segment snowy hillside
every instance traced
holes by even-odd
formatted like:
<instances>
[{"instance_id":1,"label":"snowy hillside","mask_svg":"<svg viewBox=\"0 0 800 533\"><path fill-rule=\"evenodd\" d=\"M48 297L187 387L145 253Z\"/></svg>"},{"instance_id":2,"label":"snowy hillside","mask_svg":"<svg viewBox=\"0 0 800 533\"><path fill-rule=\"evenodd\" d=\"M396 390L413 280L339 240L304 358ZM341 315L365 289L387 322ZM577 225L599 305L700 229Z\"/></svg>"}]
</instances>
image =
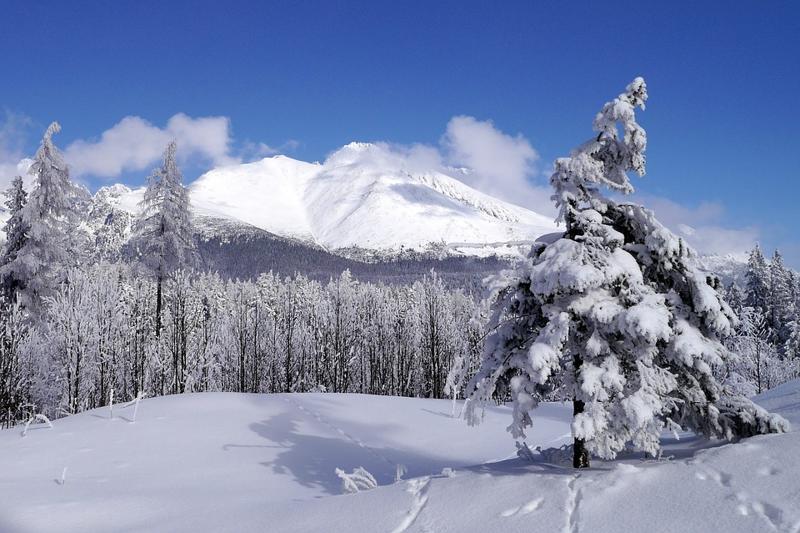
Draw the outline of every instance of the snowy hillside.
<instances>
[{"instance_id":1,"label":"snowy hillside","mask_svg":"<svg viewBox=\"0 0 800 533\"><path fill-rule=\"evenodd\" d=\"M333 394L255 395L212 393L161 397L143 401L132 424L132 408L116 411L112 420L107 407L52 422L54 427L32 426L23 438L20 428L0 432L0 530L12 532L65 531L531 531L724 531L729 532L800 531L800 464L794 456L800 445L800 433L754 437L735 444L709 443L687 436L679 441L665 436L665 453L661 462L630 456L576 474L573 469L514 457L515 447L503 428L511 421L508 408L491 408L483 425L473 429L451 416L449 401ZM528 445L557 446L568 440L571 405L545 404L538 411ZM800 427L800 381L790 382L765 394L757 400ZM343 495L335 467L349 472L361 465L374 475L380 487L366 492ZM408 469L402 481L394 482L398 464Z\"/></svg>"},{"instance_id":2,"label":"snowy hillside","mask_svg":"<svg viewBox=\"0 0 800 533\"><path fill-rule=\"evenodd\" d=\"M746 282L745 277L747 270L747 254L728 254L724 255L703 255L699 257L699 261L700 267L706 271L715 273L726 286L731 283L735 283L740 286L744 286Z\"/></svg>"},{"instance_id":3,"label":"snowy hillside","mask_svg":"<svg viewBox=\"0 0 800 533\"><path fill-rule=\"evenodd\" d=\"M478 256L516 253L518 244L529 244L541 235L558 230L550 218L488 196L439 171L408 169L403 159L390 156L380 145L351 143L331 155L323 164L302 162L283 156L270 157L253 163L217 168L201 176L190 186L192 206L196 214L242 222L278 235L316 244L330 250L356 248L381 251L398 251L402 248L423 251L433 245L447 245L451 250ZM111 190L101 188L101 196L128 212L135 212L144 189L131 190L118 184Z\"/></svg>"}]
</instances>

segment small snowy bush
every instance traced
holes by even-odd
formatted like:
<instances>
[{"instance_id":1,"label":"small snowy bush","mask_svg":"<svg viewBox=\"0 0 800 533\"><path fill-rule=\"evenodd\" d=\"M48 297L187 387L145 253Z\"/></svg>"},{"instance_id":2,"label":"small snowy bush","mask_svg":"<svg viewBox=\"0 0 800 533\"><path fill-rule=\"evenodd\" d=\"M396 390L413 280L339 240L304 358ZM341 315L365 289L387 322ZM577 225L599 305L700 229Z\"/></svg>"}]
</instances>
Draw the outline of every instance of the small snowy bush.
<instances>
[{"instance_id":1,"label":"small snowy bush","mask_svg":"<svg viewBox=\"0 0 800 533\"><path fill-rule=\"evenodd\" d=\"M25 437L31 424L38 422L44 424L49 428L52 429L53 427L51 422L47 416L43 414L36 414L29 419L28 419L21 434L22 437Z\"/></svg>"},{"instance_id":2,"label":"small snowy bush","mask_svg":"<svg viewBox=\"0 0 800 533\"><path fill-rule=\"evenodd\" d=\"M337 468L335 470L336 475L342 480L343 491L346 493L357 493L364 490L368 490L377 487L377 483L375 479L367 470L362 467L357 467L349 474L341 469Z\"/></svg>"}]
</instances>

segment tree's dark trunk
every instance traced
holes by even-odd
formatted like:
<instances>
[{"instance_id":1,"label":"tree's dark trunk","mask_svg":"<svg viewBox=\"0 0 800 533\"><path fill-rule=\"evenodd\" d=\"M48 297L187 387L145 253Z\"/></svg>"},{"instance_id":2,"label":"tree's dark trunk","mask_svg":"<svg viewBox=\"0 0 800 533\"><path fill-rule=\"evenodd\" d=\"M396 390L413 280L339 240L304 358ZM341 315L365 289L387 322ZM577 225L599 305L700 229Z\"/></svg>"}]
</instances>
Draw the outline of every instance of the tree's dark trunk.
<instances>
[{"instance_id":1,"label":"tree's dark trunk","mask_svg":"<svg viewBox=\"0 0 800 533\"><path fill-rule=\"evenodd\" d=\"M586 447L584 439L574 438L573 465L574 468L588 468L590 465L590 460L588 451ZM582 413L584 409L584 402L580 400L574 399L573 402L573 416Z\"/></svg>"},{"instance_id":2,"label":"tree's dark trunk","mask_svg":"<svg viewBox=\"0 0 800 533\"><path fill-rule=\"evenodd\" d=\"M74 386L73 401L72 412L73 414L78 412L78 399L80 391L81 379L80 380L81 372L82 355L79 349L76 354L76 358L75 379Z\"/></svg>"},{"instance_id":3,"label":"tree's dark trunk","mask_svg":"<svg viewBox=\"0 0 800 533\"><path fill-rule=\"evenodd\" d=\"M160 338L161 326L162 297L162 284L163 280L161 275L159 274L157 278L156 308L156 314L155 335L157 339Z\"/></svg>"},{"instance_id":4,"label":"tree's dark trunk","mask_svg":"<svg viewBox=\"0 0 800 533\"><path fill-rule=\"evenodd\" d=\"M584 439L575 437L573 445L573 468L588 468L590 465L590 459L588 451L586 447ZM584 402L574 397L573 402L573 418L578 415L584 412ZM573 356L573 368L575 375L575 381L577 382L579 370L582 364L582 357L577 354Z\"/></svg>"},{"instance_id":5,"label":"tree's dark trunk","mask_svg":"<svg viewBox=\"0 0 800 533\"><path fill-rule=\"evenodd\" d=\"M585 440L575 437L573 441L573 468L590 468L590 457L586 445ZM565 236L574 240L576 234L574 222L575 214L578 211L577 202L574 198L569 201L569 209L566 210L565 217L565 221L567 229ZM573 362L574 382L578 384L579 374L583 361L580 353L573 353ZM573 399L573 418L578 415L584 412L585 405L582 400L577 399L577 385Z\"/></svg>"}]
</instances>

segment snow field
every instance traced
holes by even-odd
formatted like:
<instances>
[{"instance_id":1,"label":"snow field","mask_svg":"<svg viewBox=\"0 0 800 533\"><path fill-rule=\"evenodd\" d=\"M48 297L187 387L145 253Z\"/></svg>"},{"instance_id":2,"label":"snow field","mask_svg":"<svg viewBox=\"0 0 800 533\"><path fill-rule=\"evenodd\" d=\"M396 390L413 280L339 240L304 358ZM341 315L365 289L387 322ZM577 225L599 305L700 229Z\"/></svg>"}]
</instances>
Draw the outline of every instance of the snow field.
<instances>
[{"instance_id":1,"label":"snow field","mask_svg":"<svg viewBox=\"0 0 800 533\"><path fill-rule=\"evenodd\" d=\"M511 419L508 407L488 408L484 423L475 429L452 417L450 401L341 394L254 394L208 393L161 397L142 401L135 424L130 422L130 409L116 410L112 420L106 407L55 421L52 428L32 424L23 438L20 428L0 431L0 532L76 531L499 531L588 532L651 531L800 532L800 462L794 457L800 447L800 433L759 436L735 444L711 443L684 434L680 440L665 436L662 461L626 453L613 462L594 461L594 468L577 473L569 468L515 458L515 446L505 430ZM570 405L543 404L535 413L529 446L558 446L569 441ZM800 382L794 380L756 399L800 428ZM335 468L350 472L361 465L376 478L379 488L344 496ZM394 481L398 463L409 470L402 480Z\"/></svg>"}]
</instances>

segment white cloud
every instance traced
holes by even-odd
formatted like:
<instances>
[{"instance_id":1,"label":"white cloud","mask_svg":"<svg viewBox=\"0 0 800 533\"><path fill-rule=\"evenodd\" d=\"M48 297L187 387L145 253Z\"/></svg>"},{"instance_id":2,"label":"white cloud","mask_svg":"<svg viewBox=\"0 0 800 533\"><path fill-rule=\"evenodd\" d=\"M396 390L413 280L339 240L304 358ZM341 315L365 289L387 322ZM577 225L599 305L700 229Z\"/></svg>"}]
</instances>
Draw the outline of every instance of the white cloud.
<instances>
[{"instance_id":1,"label":"white cloud","mask_svg":"<svg viewBox=\"0 0 800 533\"><path fill-rule=\"evenodd\" d=\"M534 183L533 179L538 174L537 163L540 156L523 135L511 136L497 129L491 121L481 121L469 116L456 116L449 121L446 131L441 140L443 156L450 165L468 167L471 171L463 176L462 180L469 185L486 193L544 214L553 215L555 210L550 199L551 193L549 187Z\"/></svg>"},{"instance_id":2,"label":"white cloud","mask_svg":"<svg viewBox=\"0 0 800 533\"><path fill-rule=\"evenodd\" d=\"M470 116L457 116L450 120L438 146L419 144L408 146L379 142L380 150L372 150L360 156L381 159L374 164L403 167L412 172L441 169L480 191L546 215L554 215L550 187L534 180L546 173L539 166L539 155L523 135L512 136L499 130L491 121L482 121ZM167 143L176 138L181 159L200 159L216 166L235 163L293 150L300 144L291 140L277 147L262 143L244 142L234 153L230 122L227 117L193 117L180 113L170 118L165 127L159 128L141 117L128 116L93 140L78 140L66 147L65 156L75 177L89 176L114 178L126 171L145 171L157 164ZM724 209L722 205L708 202L688 207L662 197L637 193L630 199L653 209L660 220L702 253L716 254L741 253L751 248L760 236L759 228L752 226L732 228L723 223ZM4 118L0 118L0 189L4 189L15 175L25 175L30 162L23 147L32 127L32 120L24 115L7 111ZM452 167L464 168L465 172L453 172Z\"/></svg>"},{"instance_id":3,"label":"white cloud","mask_svg":"<svg viewBox=\"0 0 800 533\"><path fill-rule=\"evenodd\" d=\"M555 216L555 209L550 198L551 194L550 187L536 184L533 178L542 174L536 164L539 158L538 154L527 139L520 135L512 136L497 129L491 121L481 121L471 116L456 116L450 120L438 146L420 144L406 145L384 142L373 143L373 150L338 150L328 158L327 163L337 165L350 163L341 159L357 157L362 164L383 167L403 168L411 172L442 171L484 193L546 215Z\"/></svg>"},{"instance_id":4,"label":"white cloud","mask_svg":"<svg viewBox=\"0 0 800 533\"><path fill-rule=\"evenodd\" d=\"M665 198L644 194L637 194L631 199L640 203L653 210L660 221L680 236L684 237L691 246L701 253L706 254L742 254L750 250L759 239L761 233L757 227L751 226L736 228L726 227L722 222L725 210L721 204L712 202L704 202L694 207L688 207Z\"/></svg>"},{"instance_id":5,"label":"white cloud","mask_svg":"<svg viewBox=\"0 0 800 533\"><path fill-rule=\"evenodd\" d=\"M243 160L249 161L288 152L295 150L300 146L300 142L294 139L290 139L279 146L275 147L262 142L245 141L242 146L241 152Z\"/></svg>"},{"instance_id":6,"label":"white cloud","mask_svg":"<svg viewBox=\"0 0 800 533\"><path fill-rule=\"evenodd\" d=\"M0 126L0 190L5 190L13 178L18 175L27 177L27 171L31 161L25 158L23 148L27 130L31 127L32 122L30 118L23 114L10 112L6 110Z\"/></svg>"},{"instance_id":7,"label":"white cloud","mask_svg":"<svg viewBox=\"0 0 800 533\"><path fill-rule=\"evenodd\" d=\"M179 157L184 160L193 157L198 157L218 166L236 163L238 159L230 155L231 147L230 120L226 117L203 117L193 118L180 112L170 118L163 129L138 116L128 116L109 129L103 132L97 140L78 140L70 144L63 152L74 176L92 175L97 177L114 178L126 171L137 171L146 170L160 159L167 144L173 139L177 140Z\"/></svg>"}]
</instances>

